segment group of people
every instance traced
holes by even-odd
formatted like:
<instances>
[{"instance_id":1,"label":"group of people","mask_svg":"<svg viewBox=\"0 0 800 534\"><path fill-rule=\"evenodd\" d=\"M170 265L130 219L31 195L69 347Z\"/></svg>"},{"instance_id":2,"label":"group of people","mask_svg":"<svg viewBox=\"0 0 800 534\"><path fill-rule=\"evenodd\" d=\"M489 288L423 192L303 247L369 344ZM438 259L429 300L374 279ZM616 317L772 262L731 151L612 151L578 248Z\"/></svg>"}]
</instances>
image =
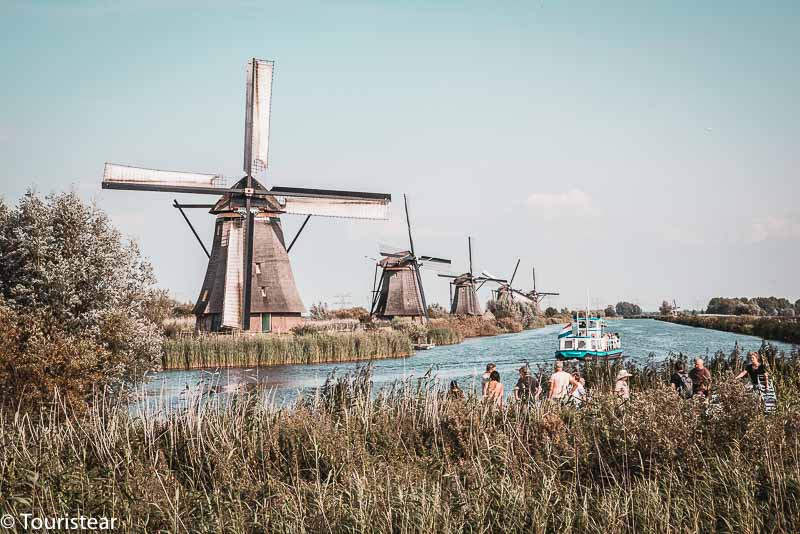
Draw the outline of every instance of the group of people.
<instances>
[{"instance_id":1,"label":"group of people","mask_svg":"<svg viewBox=\"0 0 800 534\"><path fill-rule=\"evenodd\" d=\"M670 380L671 387L684 398L700 397L709 398L711 390L711 372L705 367L703 358L696 358L692 369L687 372L684 363L680 361L675 364L675 370ZM570 402L579 407L586 400L587 392L585 381L577 371L572 373L565 371L563 361L556 361L554 373L550 376L547 400L565 403ZM482 389L483 397L497 406L502 408L506 392L495 363L489 363L486 367L486 371L482 376ZM531 376L528 365L519 368L519 377L513 391L514 398L519 401L539 401L543 390L542 385ZM748 375L754 388L759 386L759 378L766 380L768 373L757 352L750 352L750 362L736 378L740 379ZM623 368L617 373L613 391L622 400L630 400L631 393L628 381L632 375ZM450 395L463 397L463 392L454 380L450 387Z\"/></svg>"}]
</instances>

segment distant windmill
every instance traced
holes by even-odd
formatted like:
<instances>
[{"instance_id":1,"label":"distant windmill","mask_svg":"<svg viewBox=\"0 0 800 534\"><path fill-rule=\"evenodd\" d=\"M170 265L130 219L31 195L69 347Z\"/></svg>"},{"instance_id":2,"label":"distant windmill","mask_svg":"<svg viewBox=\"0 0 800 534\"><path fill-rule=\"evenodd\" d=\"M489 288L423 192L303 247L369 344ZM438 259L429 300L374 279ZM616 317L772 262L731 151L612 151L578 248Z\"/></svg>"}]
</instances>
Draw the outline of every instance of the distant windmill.
<instances>
[{"instance_id":1,"label":"distant windmill","mask_svg":"<svg viewBox=\"0 0 800 534\"><path fill-rule=\"evenodd\" d=\"M481 274L488 279L498 282L498 288L493 292L494 294L495 301L499 303L509 303L515 301L515 294L524 298L524 299L528 299L527 295L521 291L513 287L513 283L521 260L519 258L516 263L511 277L507 280L496 277L487 271L483 271Z\"/></svg>"},{"instance_id":2,"label":"distant windmill","mask_svg":"<svg viewBox=\"0 0 800 534\"><path fill-rule=\"evenodd\" d=\"M379 251L383 258L376 263L376 269L371 310L371 315L380 318L406 317L419 318L426 321L428 316L427 307L420 271L420 267L451 265L451 260L429 256L417 256L415 251L407 199L404 194L404 204L409 241L409 246L408 250ZM378 269L382 270L378 280Z\"/></svg>"},{"instance_id":3,"label":"distant windmill","mask_svg":"<svg viewBox=\"0 0 800 534\"><path fill-rule=\"evenodd\" d=\"M473 265L471 237L468 237L469 265L469 271L460 275L444 274L440 274L437 276L453 279L450 283L451 298L450 299L450 313L454 315L482 315L482 313L477 293L477 289L483 285L486 281L492 281L504 283L506 281L485 276L475 277L473 273Z\"/></svg>"},{"instance_id":4,"label":"distant windmill","mask_svg":"<svg viewBox=\"0 0 800 534\"><path fill-rule=\"evenodd\" d=\"M245 330L284 331L299 323L304 307L295 284L288 253L311 215L368 219L386 219L391 196L387 194L279 187L268 189L254 177L268 168L271 99L274 62L252 58L247 64L244 156L244 176L228 188L220 175L168 171L133 167L106 163L102 185L103 189L114 189L215 195L220 197L215 204L174 204L181 212L209 259L205 278L194 310L199 330L241 329ZM209 254L184 212L182 208L209 208L216 219L212 248ZM280 218L283 213L307 215L306 219L290 245L286 248Z\"/></svg>"},{"instance_id":5,"label":"distant windmill","mask_svg":"<svg viewBox=\"0 0 800 534\"><path fill-rule=\"evenodd\" d=\"M548 296L556 296L560 294L556 292L542 292L538 291L536 285L536 281L535 268L532 268L533 288L531 291L526 294L526 297L533 302L537 314L541 314L540 304L543 299Z\"/></svg>"}]
</instances>

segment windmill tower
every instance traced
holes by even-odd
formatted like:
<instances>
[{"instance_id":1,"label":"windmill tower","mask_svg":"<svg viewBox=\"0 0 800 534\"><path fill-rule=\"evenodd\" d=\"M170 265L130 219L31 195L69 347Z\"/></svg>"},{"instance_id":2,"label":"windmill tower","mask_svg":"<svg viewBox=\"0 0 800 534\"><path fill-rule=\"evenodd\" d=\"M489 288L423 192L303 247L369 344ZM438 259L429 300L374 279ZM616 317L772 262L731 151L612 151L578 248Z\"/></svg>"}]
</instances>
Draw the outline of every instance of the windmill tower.
<instances>
[{"instance_id":1,"label":"windmill tower","mask_svg":"<svg viewBox=\"0 0 800 534\"><path fill-rule=\"evenodd\" d=\"M532 268L533 288L531 291L526 294L527 298L533 302L537 315L541 315L541 307L540 305L543 299L548 296L556 296L560 294L556 292L541 292L537 290L536 283L535 268Z\"/></svg>"},{"instance_id":2,"label":"windmill tower","mask_svg":"<svg viewBox=\"0 0 800 534\"><path fill-rule=\"evenodd\" d=\"M390 319L394 317L410 317L424 322L428 317L427 306L420 272L420 268L429 265L433 267L451 264L451 260L429 256L417 256L415 250L408 207L407 198L404 194L404 203L409 241L409 248L405 250L388 251L382 250L379 254L384 257L377 262L372 304L370 315L382 319ZM378 269L381 269L380 280L377 275Z\"/></svg>"},{"instance_id":3,"label":"windmill tower","mask_svg":"<svg viewBox=\"0 0 800 534\"><path fill-rule=\"evenodd\" d=\"M506 281L482 276L476 277L473 273L473 265L471 237L468 237L469 265L469 271L460 275L444 274L439 274L440 277L453 279L450 283L450 313L454 315L470 315L479 316L483 313L478 299L477 290L487 281L505 282Z\"/></svg>"},{"instance_id":4,"label":"windmill tower","mask_svg":"<svg viewBox=\"0 0 800 534\"><path fill-rule=\"evenodd\" d=\"M295 283L288 254L311 215L368 219L386 219L391 195L272 186L269 190L255 176L260 173L263 180L268 166L271 100L274 62L252 58L246 67L246 96L243 177L229 187L219 174L204 174L158 170L106 163L102 185L104 189L138 190L210 195L219 197L214 204L173 204L181 213L208 257L207 271L194 310L199 330L210 331L229 330L286 331L302 321L300 314L305 310ZM184 212L183 208L208 208L217 219L210 254ZM306 219L290 245L286 247L280 217L284 214L306 215Z\"/></svg>"}]
</instances>

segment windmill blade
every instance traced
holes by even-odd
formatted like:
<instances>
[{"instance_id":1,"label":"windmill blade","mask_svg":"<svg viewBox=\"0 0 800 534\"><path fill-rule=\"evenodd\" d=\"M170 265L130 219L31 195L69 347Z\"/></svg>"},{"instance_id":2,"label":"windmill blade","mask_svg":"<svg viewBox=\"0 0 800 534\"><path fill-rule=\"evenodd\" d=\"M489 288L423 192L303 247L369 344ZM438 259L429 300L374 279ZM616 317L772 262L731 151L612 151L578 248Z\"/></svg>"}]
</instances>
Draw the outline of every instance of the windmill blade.
<instances>
[{"instance_id":1,"label":"windmill blade","mask_svg":"<svg viewBox=\"0 0 800 534\"><path fill-rule=\"evenodd\" d=\"M510 290L523 298L527 301L532 301L531 297L529 295L522 292L513 288L510 288Z\"/></svg>"},{"instance_id":2,"label":"windmill blade","mask_svg":"<svg viewBox=\"0 0 800 534\"><path fill-rule=\"evenodd\" d=\"M410 254L410 251L396 246L384 243L378 243L379 254L383 256L396 257L408 255Z\"/></svg>"},{"instance_id":3,"label":"windmill blade","mask_svg":"<svg viewBox=\"0 0 800 534\"><path fill-rule=\"evenodd\" d=\"M438 277L449 278L454 279L459 277L458 275L446 274L442 273L438 273L437 275Z\"/></svg>"},{"instance_id":4,"label":"windmill blade","mask_svg":"<svg viewBox=\"0 0 800 534\"><path fill-rule=\"evenodd\" d=\"M536 280L535 271L535 267L532 267L533 285L533 292L536 292Z\"/></svg>"},{"instance_id":5,"label":"windmill blade","mask_svg":"<svg viewBox=\"0 0 800 534\"><path fill-rule=\"evenodd\" d=\"M511 279L510 277L509 285L513 284L513 281L515 277L520 263L520 259L518 258L517 262L515 267Z\"/></svg>"},{"instance_id":6,"label":"windmill blade","mask_svg":"<svg viewBox=\"0 0 800 534\"><path fill-rule=\"evenodd\" d=\"M560 295L560 293L554 292L536 292L537 295L542 296L556 296Z\"/></svg>"},{"instance_id":7,"label":"windmill blade","mask_svg":"<svg viewBox=\"0 0 800 534\"><path fill-rule=\"evenodd\" d=\"M481 275L489 279L499 281L497 280L501 280L505 283L505 279L499 279L501 278L495 276L487 271L486 272L485 270L481 272Z\"/></svg>"},{"instance_id":8,"label":"windmill blade","mask_svg":"<svg viewBox=\"0 0 800 534\"><path fill-rule=\"evenodd\" d=\"M407 196L408 195L404 194L404 203L406 219L411 253L414 254L414 245L412 235L410 219L408 204Z\"/></svg>"},{"instance_id":9,"label":"windmill blade","mask_svg":"<svg viewBox=\"0 0 800 534\"><path fill-rule=\"evenodd\" d=\"M423 258L418 258L417 261L419 267L429 270L437 272L443 272L450 273L450 264L449 260L441 261L425 261L421 259Z\"/></svg>"},{"instance_id":10,"label":"windmill blade","mask_svg":"<svg viewBox=\"0 0 800 534\"><path fill-rule=\"evenodd\" d=\"M386 220L388 216L388 209L392 195L373 193L339 191L281 187L273 187L269 192L277 197L283 211L290 214L311 215L329 217L380 220Z\"/></svg>"},{"instance_id":11,"label":"windmill blade","mask_svg":"<svg viewBox=\"0 0 800 534\"><path fill-rule=\"evenodd\" d=\"M220 195L231 190L227 188L224 177L218 174L207 174L153 169L116 164L105 162L102 184L102 189L118 189L203 194L211 194Z\"/></svg>"},{"instance_id":12,"label":"windmill blade","mask_svg":"<svg viewBox=\"0 0 800 534\"><path fill-rule=\"evenodd\" d=\"M447 259L429 256L420 256L418 260L429 263L437 263L449 265L451 264L451 260Z\"/></svg>"},{"instance_id":13,"label":"windmill blade","mask_svg":"<svg viewBox=\"0 0 800 534\"><path fill-rule=\"evenodd\" d=\"M257 172L265 170L268 166L271 101L271 97L274 68L274 61L253 58L247 63L246 76L246 110L243 169L248 176L254 176Z\"/></svg>"}]
</instances>

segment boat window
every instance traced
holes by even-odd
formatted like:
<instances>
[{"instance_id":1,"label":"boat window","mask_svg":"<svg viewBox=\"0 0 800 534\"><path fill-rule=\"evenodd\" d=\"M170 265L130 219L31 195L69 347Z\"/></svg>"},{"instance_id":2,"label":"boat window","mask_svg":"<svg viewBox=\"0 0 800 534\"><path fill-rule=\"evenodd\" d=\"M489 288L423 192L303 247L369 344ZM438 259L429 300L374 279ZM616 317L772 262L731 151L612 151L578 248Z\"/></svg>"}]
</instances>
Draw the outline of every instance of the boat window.
<instances>
[{"instance_id":1,"label":"boat window","mask_svg":"<svg viewBox=\"0 0 800 534\"><path fill-rule=\"evenodd\" d=\"M567 349L572 349L573 345L573 341L572 340L568 340L564 342L564 348Z\"/></svg>"},{"instance_id":2,"label":"boat window","mask_svg":"<svg viewBox=\"0 0 800 534\"><path fill-rule=\"evenodd\" d=\"M586 341L582 340L578 341L578 348L581 349L585 349L586 347Z\"/></svg>"},{"instance_id":3,"label":"boat window","mask_svg":"<svg viewBox=\"0 0 800 534\"><path fill-rule=\"evenodd\" d=\"M590 321L590 328L593 329L597 327L597 322L595 321Z\"/></svg>"},{"instance_id":4,"label":"boat window","mask_svg":"<svg viewBox=\"0 0 800 534\"><path fill-rule=\"evenodd\" d=\"M590 346L592 350L596 349L596 341L594 340L592 340L590 344Z\"/></svg>"}]
</instances>

